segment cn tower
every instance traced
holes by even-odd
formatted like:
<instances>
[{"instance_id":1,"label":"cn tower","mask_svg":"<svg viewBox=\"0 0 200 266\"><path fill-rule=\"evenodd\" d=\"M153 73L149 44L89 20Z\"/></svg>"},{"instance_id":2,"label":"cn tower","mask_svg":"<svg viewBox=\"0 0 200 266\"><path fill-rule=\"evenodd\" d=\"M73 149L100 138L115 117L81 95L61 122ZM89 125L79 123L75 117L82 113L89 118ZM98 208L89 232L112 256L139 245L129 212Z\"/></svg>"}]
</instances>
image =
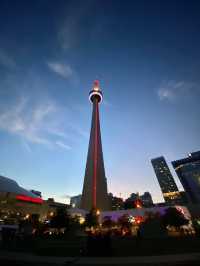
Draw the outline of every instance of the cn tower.
<instances>
[{"instance_id":1,"label":"cn tower","mask_svg":"<svg viewBox=\"0 0 200 266\"><path fill-rule=\"evenodd\" d=\"M109 209L109 202L107 190L107 183L105 175L104 162L103 157L101 137L100 123L99 112L99 105L103 99L103 96L100 88L99 81L95 80L93 87L89 94L89 99L93 106L92 120L88 152L85 173L81 203L81 208L86 210L97 209L101 211Z\"/></svg>"}]
</instances>

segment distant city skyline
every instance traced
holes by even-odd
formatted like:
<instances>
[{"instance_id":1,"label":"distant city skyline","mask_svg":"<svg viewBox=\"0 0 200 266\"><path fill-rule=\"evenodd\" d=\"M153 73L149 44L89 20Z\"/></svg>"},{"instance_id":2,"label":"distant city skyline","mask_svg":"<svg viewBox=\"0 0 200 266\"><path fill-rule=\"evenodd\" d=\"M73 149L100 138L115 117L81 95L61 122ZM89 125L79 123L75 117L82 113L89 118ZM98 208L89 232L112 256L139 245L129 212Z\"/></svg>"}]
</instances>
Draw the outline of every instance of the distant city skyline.
<instances>
[{"instance_id":1,"label":"distant city skyline","mask_svg":"<svg viewBox=\"0 0 200 266\"><path fill-rule=\"evenodd\" d=\"M188 153L200 150L199 141L200 125L199 121L200 109L200 79L199 75L200 63L200 37L199 32L200 14L200 3L196 1L98 1L77 1L47 1L43 0L27 1L2 1L0 3L0 142L1 149L0 158L0 175L15 179L22 187L41 191L44 198L67 199L66 195L71 196L80 194L82 190L90 129L91 115L91 107L87 99L94 79L99 79L104 93L104 100L100 109L102 141L106 176L108 184L108 191L119 197L127 198L132 193L150 191L155 202L163 201L162 194L150 161L154 157L164 156L169 166L178 188L183 189L170 162L185 157Z\"/></svg>"}]
</instances>

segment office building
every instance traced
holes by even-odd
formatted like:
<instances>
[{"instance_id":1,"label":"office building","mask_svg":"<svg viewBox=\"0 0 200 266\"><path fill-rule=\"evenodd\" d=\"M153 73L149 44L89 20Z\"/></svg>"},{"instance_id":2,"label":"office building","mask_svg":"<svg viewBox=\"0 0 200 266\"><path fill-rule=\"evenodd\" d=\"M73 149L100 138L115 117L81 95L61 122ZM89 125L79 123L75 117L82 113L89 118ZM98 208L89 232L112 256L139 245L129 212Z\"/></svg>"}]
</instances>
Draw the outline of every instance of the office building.
<instances>
[{"instance_id":1,"label":"office building","mask_svg":"<svg viewBox=\"0 0 200 266\"><path fill-rule=\"evenodd\" d=\"M153 202L151 194L148 192L144 192L144 194L140 195L140 198L142 202L142 206L145 207L152 207L153 206Z\"/></svg>"},{"instance_id":2,"label":"office building","mask_svg":"<svg viewBox=\"0 0 200 266\"><path fill-rule=\"evenodd\" d=\"M160 186L164 199L167 204L181 204L182 200L181 196L178 190L178 188L176 184L168 166L163 156L160 157L156 158L155 158L151 160L154 170Z\"/></svg>"},{"instance_id":3,"label":"office building","mask_svg":"<svg viewBox=\"0 0 200 266\"><path fill-rule=\"evenodd\" d=\"M172 164L184 188L188 198L189 202L194 203L200 203L200 151L197 152L189 153L188 157L178 160L172 162Z\"/></svg>"},{"instance_id":4,"label":"office building","mask_svg":"<svg viewBox=\"0 0 200 266\"><path fill-rule=\"evenodd\" d=\"M73 208L80 208L81 204L81 199L82 195L78 195L76 196L72 196L70 199L70 206Z\"/></svg>"},{"instance_id":5,"label":"office building","mask_svg":"<svg viewBox=\"0 0 200 266\"><path fill-rule=\"evenodd\" d=\"M114 194L110 193L108 194L111 208L111 210L122 210L124 207L124 203L122 198L114 196L112 195Z\"/></svg>"}]
</instances>

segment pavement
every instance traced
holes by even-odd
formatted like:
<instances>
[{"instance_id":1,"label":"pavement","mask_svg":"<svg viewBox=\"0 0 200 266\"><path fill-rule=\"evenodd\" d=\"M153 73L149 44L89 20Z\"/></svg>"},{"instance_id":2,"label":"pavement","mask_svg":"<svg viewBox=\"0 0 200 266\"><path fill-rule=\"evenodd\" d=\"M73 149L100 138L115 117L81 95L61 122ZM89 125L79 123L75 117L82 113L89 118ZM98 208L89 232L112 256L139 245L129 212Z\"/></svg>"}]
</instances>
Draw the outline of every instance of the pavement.
<instances>
[{"instance_id":1,"label":"pavement","mask_svg":"<svg viewBox=\"0 0 200 266\"><path fill-rule=\"evenodd\" d=\"M24 265L32 266L48 266L55 265L53 266L70 265L77 265L81 266L92 265L107 265L111 266L116 265L123 265L146 266L155 265L153 266L160 265L165 266L178 265L191 266L196 265L200 265L200 253L179 254L167 255L154 256L150 256L120 257L75 257L77 258L71 257L63 257L41 256L35 255L30 253L12 252L0 250L0 266L26 266Z\"/></svg>"}]
</instances>

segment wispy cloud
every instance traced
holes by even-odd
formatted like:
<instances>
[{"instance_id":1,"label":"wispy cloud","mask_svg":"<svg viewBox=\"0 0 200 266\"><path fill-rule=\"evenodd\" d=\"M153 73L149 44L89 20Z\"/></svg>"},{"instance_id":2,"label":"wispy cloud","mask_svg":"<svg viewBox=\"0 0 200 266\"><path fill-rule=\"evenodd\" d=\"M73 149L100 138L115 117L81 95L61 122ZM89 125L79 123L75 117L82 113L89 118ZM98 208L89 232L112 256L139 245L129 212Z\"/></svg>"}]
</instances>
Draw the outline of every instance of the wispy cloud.
<instances>
[{"instance_id":1,"label":"wispy cloud","mask_svg":"<svg viewBox=\"0 0 200 266\"><path fill-rule=\"evenodd\" d=\"M74 45L76 45L80 37L80 28L81 30L80 24L83 14L82 10L76 7L71 6L70 10L67 11L66 17L63 21L58 31L58 40L60 44L62 49L66 51L74 47Z\"/></svg>"},{"instance_id":2,"label":"wispy cloud","mask_svg":"<svg viewBox=\"0 0 200 266\"><path fill-rule=\"evenodd\" d=\"M68 79L72 77L73 73L73 71L70 65L64 64L62 64L58 62L48 62L47 64L50 70L61 76L63 78Z\"/></svg>"},{"instance_id":3,"label":"wispy cloud","mask_svg":"<svg viewBox=\"0 0 200 266\"><path fill-rule=\"evenodd\" d=\"M60 129L53 127L49 127L48 129L47 127L47 131L50 132L48 133L62 138L68 139L69 138L68 134L67 134L62 130L59 128Z\"/></svg>"},{"instance_id":4,"label":"wispy cloud","mask_svg":"<svg viewBox=\"0 0 200 266\"><path fill-rule=\"evenodd\" d=\"M26 142L28 141L22 140L22 145L27 152L30 153L32 152L30 145Z\"/></svg>"},{"instance_id":5,"label":"wispy cloud","mask_svg":"<svg viewBox=\"0 0 200 266\"><path fill-rule=\"evenodd\" d=\"M1 109L0 118L0 131L4 131L12 135L20 138L22 146L28 153L32 152L32 144L36 144L41 145L50 149L60 149L68 151L72 150L72 144L76 145L77 136L84 138L89 138L89 132L87 132L79 126L77 121L72 121L65 118L77 114L74 111L61 106L57 103L49 99L50 98L40 100L40 102L34 102L28 97L22 97L17 99L15 103L7 104Z\"/></svg>"},{"instance_id":6,"label":"wispy cloud","mask_svg":"<svg viewBox=\"0 0 200 266\"><path fill-rule=\"evenodd\" d=\"M59 110L58 106L54 102L48 101L45 103L36 105L31 108L29 107L30 101L26 98L22 97L12 108L9 108L2 112L0 116L0 129L12 134L22 137L23 141L25 141L23 145L26 149L30 151L30 146L25 142L40 144L44 145L50 148L56 148L54 147L64 148L69 150L70 147L66 144L59 140L58 136L61 138L65 136L64 131L59 132L59 126L52 122L58 114ZM54 138L50 137L54 134Z\"/></svg>"},{"instance_id":7,"label":"wispy cloud","mask_svg":"<svg viewBox=\"0 0 200 266\"><path fill-rule=\"evenodd\" d=\"M58 61L55 61L51 62L47 62L47 65L50 70L58 75L63 78L69 81L74 85L76 86L79 82L79 78L77 72L72 68L70 64L62 63Z\"/></svg>"},{"instance_id":8,"label":"wispy cloud","mask_svg":"<svg viewBox=\"0 0 200 266\"><path fill-rule=\"evenodd\" d=\"M61 141L56 141L55 144L61 148L66 150L70 150L72 148L70 146L66 144Z\"/></svg>"},{"instance_id":9,"label":"wispy cloud","mask_svg":"<svg viewBox=\"0 0 200 266\"><path fill-rule=\"evenodd\" d=\"M67 50L73 46L76 41L77 38L78 24L74 19L74 21L69 18L65 20L61 28L58 33L58 39L60 43L63 50Z\"/></svg>"},{"instance_id":10,"label":"wispy cloud","mask_svg":"<svg viewBox=\"0 0 200 266\"><path fill-rule=\"evenodd\" d=\"M78 126L80 125L74 124L69 124L69 126L73 132L74 132L80 136L82 136L84 138L88 139L89 137L89 132L86 131L80 127Z\"/></svg>"},{"instance_id":11,"label":"wispy cloud","mask_svg":"<svg viewBox=\"0 0 200 266\"><path fill-rule=\"evenodd\" d=\"M6 53L6 51L0 48L0 65L1 65L8 68L12 69L16 67L16 63L13 58Z\"/></svg>"},{"instance_id":12,"label":"wispy cloud","mask_svg":"<svg viewBox=\"0 0 200 266\"><path fill-rule=\"evenodd\" d=\"M38 106L33 109L31 113L26 113L27 109L27 99L23 98L22 98L15 106L8 110L7 110L0 115L0 129L2 129L10 133L16 134L21 136L25 138L27 140L31 142L36 143L50 145L50 142L44 137L42 137L41 130L41 126L43 122L43 120L47 118L50 113L53 112L54 108L49 102L46 106Z\"/></svg>"},{"instance_id":13,"label":"wispy cloud","mask_svg":"<svg viewBox=\"0 0 200 266\"><path fill-rule=\"evenodd\" d=\"M63 50L68 51L73 48L80 44L80 42L81 38L87 34L89 38L90 34L90 28L93 28L93 24L96 22L93 19L91 24L89 28L88 26L87 32L83 27L81 27L82 23L84 23L85 18L88 19L88 15L89 17L92 9L93 9L94 5L93 1L83 1L78 5L74 2L72 1L71 3L67 5L67 8L65 14L65 18L62 20L58 30L58 41L60 45Z\"/></svg>"},{"instance_id":14,"label":"wispy cloud","mask_svg":"<svg viewBox=\"0 0 200 266\"><path fill-rule=\"evenodd\" d=\"M113 107L113 104L109 101L105 99L104 99L102 103L104 106L109 107L107 108Z\"/></svg>"},{"instance_id":15,"label":"wispy cloud","mask_svg":"<svg viewBox=\"0 0 200 266\"><path fill-rule=\"evenodd\" d=\"M195 84L193 83L182 81L174 81L170 80L172 81L163 82L163 83L157 91L157 94L160 100L166 100L172 102L175 100L179 97L183 96L195 88Z\"/></svg>"}]
</instances>

